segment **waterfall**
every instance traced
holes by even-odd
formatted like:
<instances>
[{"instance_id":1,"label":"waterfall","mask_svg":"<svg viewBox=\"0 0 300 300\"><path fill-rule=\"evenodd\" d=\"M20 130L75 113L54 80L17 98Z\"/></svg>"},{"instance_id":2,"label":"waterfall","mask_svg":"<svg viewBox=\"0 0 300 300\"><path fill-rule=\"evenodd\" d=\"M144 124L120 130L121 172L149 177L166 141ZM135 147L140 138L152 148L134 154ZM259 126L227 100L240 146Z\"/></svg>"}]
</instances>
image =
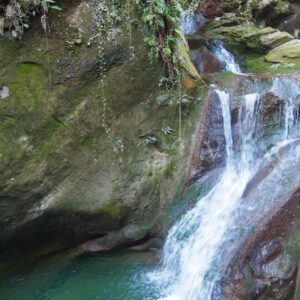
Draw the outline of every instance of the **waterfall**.
<instances>
[{"instance_id":1,"label":"waterfall","mask_svg":"<svg viewBox=\"0 0 300 300\"><path fill-rule=\"evenodd\" d=\"M219 97L223 120L224 133L226 144L226 167L220 180L208 194L197 201L196 205L181 218L170 230L163 250L161 270L151 277L161 284L161 299L168 300L210 300L217 282L221 279L222 271L229 259L234 245L230 241L237 237L235 223L235 215L239 210L241 199L249 182L256 173L262 160L256 153L258 145L258 126L260 119L262 99L259 93L252 93L244 95L240 105L238 125L239 129L239 147L234 147L231 111L232 97L226 91L214 90ZM290 103L286 101L284 110L285 126L283 138L278 143L290 138L290 132L296 132L295 126L297 117L295 111L299 108L299 104L295 104L293 95L289 94ZM265 154L264 158L271 156L277 147L273 147ZM271 91L275 90L274 86L279 86L275 79Z\"/></svg>"},{"instance_id":2,"label":"waterfall","mask_svg":"<svg viewBox=\"0 0 300 300\"><path fill-rule=\"evenodd\" d=\"M216 91L220 99L220 102L222 111L224 130L224 132L226 143L227 165L231 165L233 160L233 144L232 133L231 124L230 103L230 98L229 94L223 91L217 90Z\"/></svg>"},{"instance_id":3,"label":"waterfall","mask_svg":"<svg viewBox=\"0 0 300 300\"><path fill-rule=\"evenodd\" d=\"M214 41L213 44L212 51L217 58L222 62L223 62L225 66L224 67L225 71L229 71L233 73L240 74L242 73L239 65L235 60L233 54L226 50L223 45L220 41Z\"/></svg>"},{"instance_id":4,"label":"waterfall","mask_svg":"<svg viewBox=\"0 0 300 300\"><path fill-rule=\"evenodd\" d=\"M180 28L184 34L185 35L192 35L197 33L200 27L204 25L205 21L205 18L200 14L186 14L186 12L182 15L181 19L182 19L180 26Z\"/></svg>"}]
</instances>

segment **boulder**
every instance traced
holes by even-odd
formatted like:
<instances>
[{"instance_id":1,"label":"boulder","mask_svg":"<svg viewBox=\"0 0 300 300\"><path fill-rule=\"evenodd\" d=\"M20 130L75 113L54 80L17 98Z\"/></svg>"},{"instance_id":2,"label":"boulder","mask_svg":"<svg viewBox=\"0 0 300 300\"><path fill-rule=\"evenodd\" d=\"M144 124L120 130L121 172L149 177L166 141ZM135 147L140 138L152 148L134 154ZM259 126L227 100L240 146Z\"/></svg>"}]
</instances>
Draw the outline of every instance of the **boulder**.
<instances>
[{"instance_id":1,"label":"boulder","mask_svg":"<svg viewBox=\"0 0 300 300\"><path fill-rule=\"evenodd\" d=\"M197 49L198 49L205 45L206 43L206 39L202 36L204 35L197 34L193 34L195 35L190 35L186 36L186 39L190 50Z\"/></svg>"},{"instance_id":2,"label":"boulder","mask_svg":"<svg viewBox=\"0 0 300 300\"><path fill-rule=\"evenodd\" d=\"M292 14L289 16L280 21L281 22L277 24L277 28L280 30L289 32L291 34L296 38L299 38L300 36L300 4L299 2L293 4L293 14Z\"/></svg>"},{"instance_id":3,"label":"boulder","mask_svg":"<svg viewBox=\"0 0 300 300\"><path fill-rule=\"evenodd\" d=\"M203 4L202 2L201 8L201 12L209 19L222 15L223 11L222 1L218 0L205 0Z\"/></svg>"},{"instance_id":4,"label":"boulder","mask_svg":"<svg viewBox=\"0 0 300 300\"><path fill-rule=\"evenodd\" d=\"M233 46L239 44L241 48L245 48L249 50L253 50L258 53L265 52L269 51L271 49L281 45L292 40L293 36L286 32L282 32L274 28L270 27L260 28L256 27L253 23L249 22L244 22L240 20L237 25L233 25L229 17L225 16L219 20L215 21L208 25L208 32L209 36L223 40L229 44Z\"/></svg>"},{"instance_id":5,"label":"boulder","mask_svg":"<svg viewBox=\"0 0 300 300\"><path fill-rule=\"evenodd\" d=\"M196 181L211 171L218 168L224 167L225 163L226 150L225 147L225 139L223 127L223 121L221 108L218 95L214 91L210 90L205 100L199 123L195 135L195 144L193 147L193 151L188 168L188 182L191 183Z\"/></svg>"},{"instance_id":6,"label":"boulder","mask_svg":"<svg viewBox=\"0 0 300 300\"><path fill-rule=\"evenodd\" d=\"M136 244L145 239L149 231L149 228L146 228L135 225L129 225L117 231L111 231L106 235L93 240L89 241L85 243L81 246L84 252L105 252L113 250L118 248L122 246L131 246Z\"/></svg>"},{"instance_id":7,"label":"boulder","mask_svg":"<svg viewBox=\"0 0 300 300\"><path fill-rule=\"evenodd\" d=\"M279 46L271 50L265 57L265 58L268 62L279 63L290 62L294 59L299 59L300 57L300 40L296 39L291 41L290 41Z\"/></svg>"},{"instance_id":8,"label":"boulder","mask_svg":"<svg viewBox=\"0 0 300 300\"><path fill-rule=\"evenodd\" d=\"M221 62L214 55L206 46L204 46L198 50L196 50L190 51L190 57L197 70L201 75L215 73L221 70Z\"/></svg>"},{"instance_id":9,"label":"boulder","mask_svg":"<svg viewBox=\"0 0 300 300\"><path fill-rule=\"evenodd\" d=\"M275 32L263 35L260 38L261 44L265 47L270 48L272 49L281 45L294 39L294 37L288 33L287 32L275 31Z\"/></svg>"},{"instance_id":10,"label":"boulder","mask_svg":"<svg viewBox=\"0 0 300 300\"><path fill-rule=\"evenodd\" d=\"M261 1L256 1L253 5L253 1L251 7L254 18L261 20L265 20L267 25L274 26L276 26L280 21L281 20L287 16L293 13L293 9L291 5L288 1L276 0L265 0Z\"/></svg>"},{"instance_id":11,"label":"boulder","mask_svg":"<svg viewBox=\"0 0 300 300\"><path fill-rule=\"evenodd\" d=\"M263 121L267 121L274 120L278 119L278 117L281 117L277 115L281 114L281 113L284 107L284 100L274 95L274 94L270 92L266 94L263 97L262 104L263 102L262 113L262 117Z\"/></svg>"}]
</instances>

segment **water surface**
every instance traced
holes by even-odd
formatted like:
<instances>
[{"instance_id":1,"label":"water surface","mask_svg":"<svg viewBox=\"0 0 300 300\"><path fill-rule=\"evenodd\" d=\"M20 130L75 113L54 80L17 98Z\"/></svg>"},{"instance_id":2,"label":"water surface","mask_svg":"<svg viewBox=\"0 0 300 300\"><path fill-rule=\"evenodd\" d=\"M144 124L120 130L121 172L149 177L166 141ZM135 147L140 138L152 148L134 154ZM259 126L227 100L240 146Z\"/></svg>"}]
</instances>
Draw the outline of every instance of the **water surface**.
<instances>
[{"instance_id":1,"label":"water surface","mask_svg":"<svg viewBox=\"0 0 300 300\"><path fill-rule=\"evenodd\" d=\"M107 254L86 255L80 257L72 258L61 255L50 258L43 261L32 263L24 263L10 268L6 268L0 271L0 299L3 300L117 300L141 300L156 299L159 297L155 293L155 287L149 284L146 274L154 268L157 262L155 253L139 253L126 251Z\"/></svg>"}]
</instances>

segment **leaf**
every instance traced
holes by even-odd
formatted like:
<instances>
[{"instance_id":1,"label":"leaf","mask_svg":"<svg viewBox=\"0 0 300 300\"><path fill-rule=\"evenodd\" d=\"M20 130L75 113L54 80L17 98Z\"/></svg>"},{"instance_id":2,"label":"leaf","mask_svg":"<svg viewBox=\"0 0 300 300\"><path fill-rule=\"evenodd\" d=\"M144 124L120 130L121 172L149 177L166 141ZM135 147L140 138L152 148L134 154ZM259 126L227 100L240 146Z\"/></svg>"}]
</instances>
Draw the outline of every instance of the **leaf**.
<instances>
[{"instance_id":1,"label":"leaf","mask_svg":"<svg viewBox=\"0 0 300 300\"><path fill-rule=\"evenodd\" d=\"M60 11L63 10L59 7L60 6L55 5L51 6L51 10L52 9Z\"/></svg>"},{"instance_id":2,"label":"leaf","mask_svg":"<svg viewBox=\"0 0 300 300\"><path fill-rule=\"evenodd\" d=\"M170 48L168 47L164 48L163 47L162 53L163 51L163 54L167 56L171 56L172 52Z\"/></svg>"}]
</instances>

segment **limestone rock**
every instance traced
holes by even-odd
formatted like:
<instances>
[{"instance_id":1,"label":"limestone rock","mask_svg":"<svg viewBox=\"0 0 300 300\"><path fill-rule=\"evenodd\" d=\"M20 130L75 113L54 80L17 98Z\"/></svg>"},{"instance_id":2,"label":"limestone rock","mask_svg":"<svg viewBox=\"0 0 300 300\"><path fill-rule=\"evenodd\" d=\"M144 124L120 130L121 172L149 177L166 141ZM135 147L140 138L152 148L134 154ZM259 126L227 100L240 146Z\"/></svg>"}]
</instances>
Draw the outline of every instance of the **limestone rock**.
<instances>
[{"instance_id":1,"label":"limestone rock","mask_svg":"<svg viewBox=\"0 0 300 300\"><path fill-rule=\"evenodd\" d=\"M290 59L296 59L300 58L300 40L296 39L291 41L290 41L279 46L271 50L265 57L265 59L269 62L278 63L282 63L286 61L290 61Z\"/></svg>"},{"instance_id":2,"label":"limestone rock","mask_svg":"<svg viewBox=\"0 0 300 300\"><path fill-rule=\"evenodd\" d=\"M286 32L276 31L275 32L263 35L260 38L260 40L263 46L267 47L272 49L273 48L280 46L280 45L290 41L294 39L293 36Z\"/></svg>"}]
</instances>

